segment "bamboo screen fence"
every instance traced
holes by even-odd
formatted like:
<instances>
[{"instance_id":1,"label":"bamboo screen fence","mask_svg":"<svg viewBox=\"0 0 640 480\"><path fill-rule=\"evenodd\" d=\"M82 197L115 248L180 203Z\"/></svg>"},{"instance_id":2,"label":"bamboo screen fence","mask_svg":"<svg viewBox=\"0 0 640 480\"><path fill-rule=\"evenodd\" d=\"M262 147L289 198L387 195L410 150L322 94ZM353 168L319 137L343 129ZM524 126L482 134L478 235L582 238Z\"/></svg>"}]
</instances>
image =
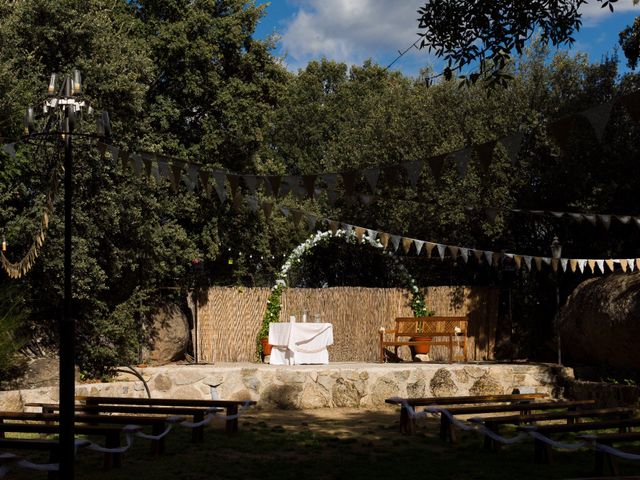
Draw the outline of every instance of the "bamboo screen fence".
<instances>
[{"instance_id":1,"label":"bamboo screen fence","mask_svg":"<svg viewBox=\"0 0 640 480\"><path fill-rule=\"evenodd\" d=\"M382 327L393 329L395 317L412 316L409 291L404 289L340 287L321 289L288 288L282 295L281 321L288 321L289 315L296 315L299 322L304 310L308 311L309 321L313 320L316 314L320 314L322 322L332 323L334 330L334 345L329 348L330 361L335 362L359 361L364 362L376 362L379 358L378 330ZM199 360L206 362L247 362L255 360L256 336L261 324L270 290L266 288L235 288L213 287L199 296L197 309L197 339ZM438 315L449 316L465 315L469 317L468 350L469 360L492 359L498 312L498 293L496 289L484 287L430 287L424 289L426 305ZM445 358L445 352L434 350L431 355L434 360L440 354Z\"/></svg>"}]
</instances>

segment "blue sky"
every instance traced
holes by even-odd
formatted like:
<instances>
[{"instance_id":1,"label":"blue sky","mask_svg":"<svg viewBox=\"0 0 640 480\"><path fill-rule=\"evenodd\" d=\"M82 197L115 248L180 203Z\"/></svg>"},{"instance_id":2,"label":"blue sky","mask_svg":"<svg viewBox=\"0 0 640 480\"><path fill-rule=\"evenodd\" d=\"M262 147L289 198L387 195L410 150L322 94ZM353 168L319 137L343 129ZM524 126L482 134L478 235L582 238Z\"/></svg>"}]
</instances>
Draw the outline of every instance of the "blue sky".
<instances>
[{"instance_id":1,"label":"blue sky","mask_svg":"<svg viewBox=\"0 0 640 480\"><path fill-rule=\"evenodd\" d=\"M257 28L256 36L262 38L274 33L279 37L275 53L283 58L288 68L293 71L303 67L311 60L323 57L352 64L360 64L368 58L379 64L386 66L396 58L399 50L404 50L417 39L417 10L425 1L418 0L256 0L260 4L267 4L266 15ZM583 14L583 27L575 36L576 41L571 52L586 52L592 62L600 61L605 54L613 52L618 43L618 33L633 21L636 15L640 15L640 6L632 6L632 0L619 0L614 14L607 9L601 9L597 0L591 0L581 10ZM422 67L430 66L439 71L441 64L424 50L413 49L392 67L409 75L416 75ZM621 66L624 70L624 56L620 52Z\"/></svg>"}]
</instances>

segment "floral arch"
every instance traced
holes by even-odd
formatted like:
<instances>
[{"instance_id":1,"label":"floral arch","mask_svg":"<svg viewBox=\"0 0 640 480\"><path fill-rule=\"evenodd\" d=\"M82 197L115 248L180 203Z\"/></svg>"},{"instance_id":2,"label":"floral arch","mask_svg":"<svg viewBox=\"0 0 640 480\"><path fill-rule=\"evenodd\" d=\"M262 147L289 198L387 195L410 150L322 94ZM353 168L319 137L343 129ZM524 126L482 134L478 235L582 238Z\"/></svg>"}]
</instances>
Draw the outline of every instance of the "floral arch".
<instances>
[{"instance_id":1,"label":"floral arch","mask_svg":"<svg viewBox=\"0 0 640 480\"><path fill-rule=\"evenodd\" d=\"M333 238L343 238L347 242L355 245L367 243L375 248L384 250L384 247L380 241L374 238L363 236L358 238L354 231L347 231L339 229L334 232L330 230L316 233L312 235L292 250L279 271L276 275L276 281L267 300L267 307L262 324L257 336L257 358L261 358L262 350L261 339L268 337L269 323L279 321L281 306L281 296L287 285L288 274L291 269L302 262L305 255L318 245L326 244ZM398 259L394 257L402 280L411 292L411 306L414 316L427 316L432 313L427 309L423 295L415 281L406 268ZM394 255L390 251L388 255Z\"/></svg>"}]
</instances>

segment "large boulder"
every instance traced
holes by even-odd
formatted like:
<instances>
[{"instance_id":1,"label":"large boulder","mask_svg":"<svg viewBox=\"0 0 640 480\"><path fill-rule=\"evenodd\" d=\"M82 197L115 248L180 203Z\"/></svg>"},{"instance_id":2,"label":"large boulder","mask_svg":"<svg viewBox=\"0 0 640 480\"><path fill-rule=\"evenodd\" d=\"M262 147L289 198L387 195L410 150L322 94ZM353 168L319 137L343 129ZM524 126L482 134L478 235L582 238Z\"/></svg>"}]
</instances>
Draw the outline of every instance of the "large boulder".
<instances>
[{"instance_id":1,"label":"large boulder","mask_svg":"<svg viewBox=\"0 0 640 480\"><path fill-rule=\"evenodd\" d=\"M150 326L147 332L149 343L143 352L143 362L153 365L160 365L183 359L189 344L190 336L190 332L189 323L186 315L177 305L171 304L165 304L154 315Z\"/></svg>"},{"instance_id":2,"label":"large boulder","mask_svg":"<svg viewBox=\"0 0 640 480\"><path fill-rule=\"evenodd\" d=\"M561 310L560 323L563 355L577 363L595 366L606 365L617 368L640 369L640 357L637 353L640 334L640 273L615 275L587 280L578 286L571 295L566 306Z\"/></svg>"}]
</instances>

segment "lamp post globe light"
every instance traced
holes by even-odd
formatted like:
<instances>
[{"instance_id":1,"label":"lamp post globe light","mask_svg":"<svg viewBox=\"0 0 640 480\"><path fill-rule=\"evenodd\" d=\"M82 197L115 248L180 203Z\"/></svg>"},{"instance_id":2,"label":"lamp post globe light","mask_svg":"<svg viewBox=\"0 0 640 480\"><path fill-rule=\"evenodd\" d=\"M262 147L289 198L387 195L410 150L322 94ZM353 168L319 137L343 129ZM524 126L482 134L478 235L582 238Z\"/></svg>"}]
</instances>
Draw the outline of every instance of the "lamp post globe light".
<instances>
[{"instance_id":1,"label":"lamp post globe light","mask_svg":"<svg viewBox=\"0 0 640 480\"><path fill-rule=\"evenodd\" d=\"M553 260L554 261L555 279L556 306L555 319L555 331L557 351L557 363L562 366L561 345L559 310L560 305L559 282L557 264L559 262L562 252L562 246L557 236L554 236L553 240L550 246Z\"/></svg>"},{"instance_id":2,"label":"lamp post globe light","mask_svg":"<svg viewBox=\"0 0 640 480\"><path fill-rule=\"evenodd\" d=\"M75 69L72 75L65 76L57 93L58 75L52 73L47 90L47 97L42 106L43 119L46 123L41 132L35 132L36 113L33 107L28 108L24 117L24 139L27 143L32 137L54 138L64 144L64 287L63 314L59 324L59 400L60 408L59 431L59 479L64 480L72 480L74 476L75 443L74 432L75 410L75 327L72 308L72 210L73 194L73 162L72 139L76 127L79 123L85 110L90 115L93 111L82 98L82 83L80 71ZM83 137L104 137L110 134L109 116L104 112L97 118L97 134L74 134Z\"/></svg>"}]
</instances>

